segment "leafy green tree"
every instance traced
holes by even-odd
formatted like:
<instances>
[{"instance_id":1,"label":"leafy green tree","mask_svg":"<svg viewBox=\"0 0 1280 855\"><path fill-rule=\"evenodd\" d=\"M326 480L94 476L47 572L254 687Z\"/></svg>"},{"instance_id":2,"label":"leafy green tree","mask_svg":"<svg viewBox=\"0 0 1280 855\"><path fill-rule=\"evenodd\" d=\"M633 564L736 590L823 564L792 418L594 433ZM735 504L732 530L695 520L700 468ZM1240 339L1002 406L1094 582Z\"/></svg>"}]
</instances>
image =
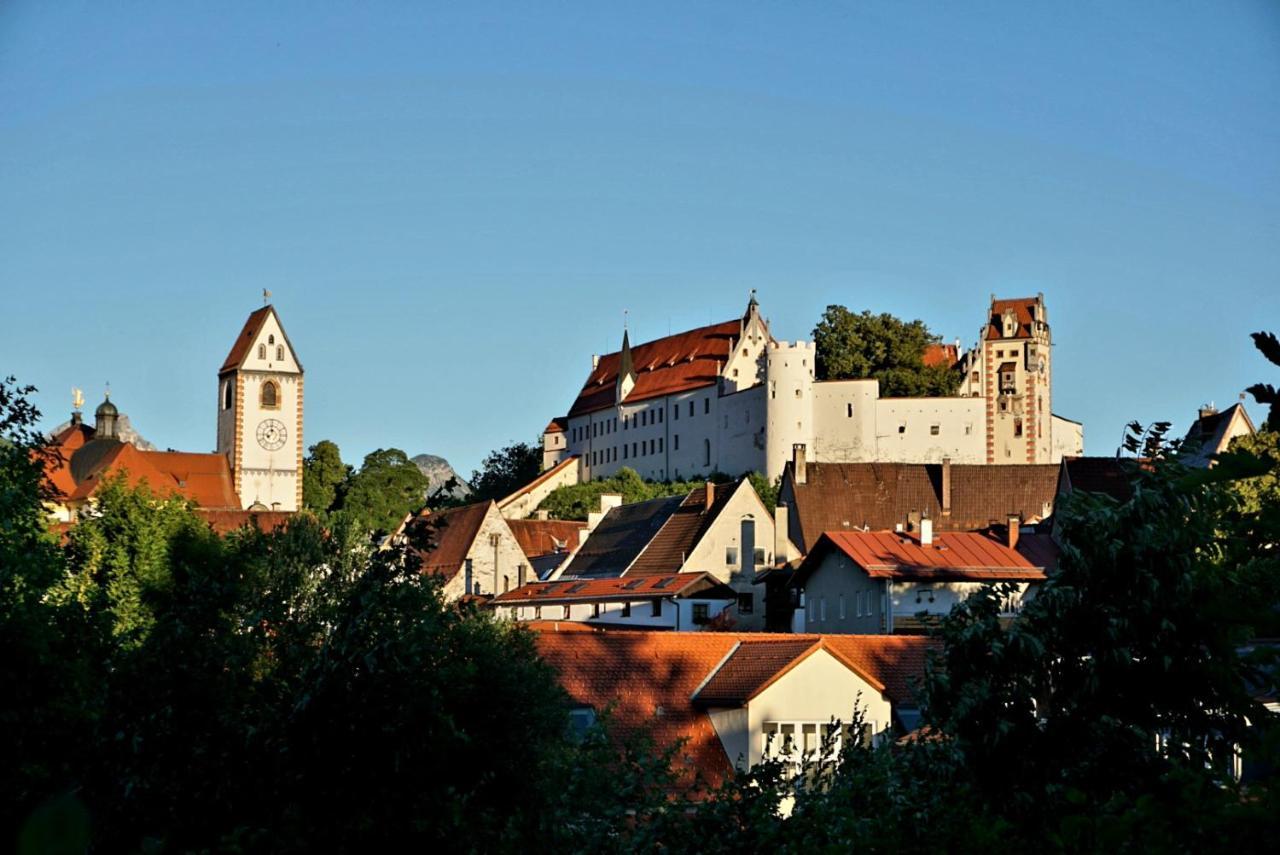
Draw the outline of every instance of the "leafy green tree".
<instances>
[{"instance_id":1,"label":"leafy green tree","mask_svg":"<svg viewBox=\"0 0 1280 855\"><path fill-rule=\"evenodd\" d=\"M514 492L536 478L540 474L542 466L542 450L539 445L517 442L491 452L483 459L480 470L473 472L471 480L472 494L466 498L468 502L499 500Z\"/></svg>"},{"instance_id":2,"label":"leafy green tree","mask_svg":"<svg viewBox=\"0 0 1280 855\"><path fill-rule=\"evenodd\" d=\"M341 510L354 521L376 534L382 535L393 531L407 514L421 507L429 481L401 449L379 449L366 456L360 469L350 477L342 498Z\"/></svg>"},{"instance_id":3,"label":"leafy green tree","mask_svg":"<svg viewBox=\"0 0 1280 855\"><path fill-rule=\"evenodd\" d=\"M949 366L925 366L922 359L926 347L939 341L921 320L905 322L887 313L875 315L868 311L854 313L841 305L829 305L813 332L816 349L816 375L818 380L875 378L880 382L880 395L888 397L945 396L956 394L961 376Z\"/></svg>"},{"instance_id":4,"label":"leafy green tree","mask_svg":"<svg viewBox=\"0 0 1280 855\"><path fill-rule=\"evenodd\" d=\"M352 468L342 461L338 446L330 440L323 440L309 447L307 455L304 459L303 506L317 513L329 512L339 504L344 490L352 474Z\"/></svg>"},{"instance_id":5,"label":"leafy green tree","mask_svg":"<svg viewBox=\"0 0 1280 855\"><path fill-rule=\"evenodd\" d=\"M1280 432L1280 393L1270 384L1257 383L1246 389L1260 405L1269 406L1269 411L1266 426L1271 431ZM1255 346L1272 365L1280 366L1280 341L1273 332L1257 332L1252 334Z\"/></svg>"}]
</instances>

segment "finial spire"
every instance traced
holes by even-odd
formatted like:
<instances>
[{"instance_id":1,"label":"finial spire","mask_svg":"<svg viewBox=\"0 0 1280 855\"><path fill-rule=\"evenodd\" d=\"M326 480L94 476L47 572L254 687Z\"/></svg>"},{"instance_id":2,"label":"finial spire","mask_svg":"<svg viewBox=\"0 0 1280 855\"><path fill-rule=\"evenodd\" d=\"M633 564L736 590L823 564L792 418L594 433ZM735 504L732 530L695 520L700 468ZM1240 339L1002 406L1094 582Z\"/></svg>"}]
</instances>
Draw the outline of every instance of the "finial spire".
<instances>
[{"instance_id":1,"label":"finial spire","mask_svg":"<svg viewBox=\"0 0 1280 855\"><path fill-rule=\"evenodd\" d=\"M272 295L270 290L263 288L262 294L263 302L264 306L269 304L270 299Z\"/></svg>"},{"instance_id":2,"label":"finial spire","mask_svg":"<svg viewBox=\"0 0 1280 855\"><path fill-rule=\"evenodd\" d=\"M73 410L79 411L83 408L84 400L83 391L79 388L73 386L71 390L73 401Z\"/></svg>"},{"instance_id":3,"label":"finial spire","mask_svg":"<svg viewBox=\"0 0 1280 855\"><path fill-rule=\"evenodd\" d=\"M106 400L109 400L111 392L110 384L109 380L105 382L105 390L104 395Z\"/></svg>"}]
</instances>

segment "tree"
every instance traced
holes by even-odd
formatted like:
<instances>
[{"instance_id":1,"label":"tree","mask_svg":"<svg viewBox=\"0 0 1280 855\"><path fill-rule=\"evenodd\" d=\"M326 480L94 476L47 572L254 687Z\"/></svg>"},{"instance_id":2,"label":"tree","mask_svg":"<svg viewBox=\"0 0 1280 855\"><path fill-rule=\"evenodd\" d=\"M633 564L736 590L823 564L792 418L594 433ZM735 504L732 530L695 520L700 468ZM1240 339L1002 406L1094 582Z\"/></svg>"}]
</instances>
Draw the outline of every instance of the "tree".
<instances>
[{"instance_id":1,"label":"tree","mask_svg":"<svg viewBox=\"0 0 1280 855\"><path fill-rule=\"evenodd\" d=\"M1266 424L1267 429L1280 432L1280 393L1270 384L1257 383L1246 389L1254 397L1258 404L1270 407ZM1280 366L1280 341L1273 332L1257 332L1252 334L1255 346L1264 357L1274 365Z\"/></svg>"},{"instance_id":2,"label":"tree","mask_svg":"<svg viewBox=\"0 0 1280 855\"><path fill-rule=\"evenodd\" d=\"M352 468L342 461L338 446L330 440L323 440L309 447L307 456L304 460L303 506L317 513L329 512L339 504L348 480L352 474Z\"/></svg>"},{"instance_id":3,"label":"tree","mask_svg":"<svg viewBox=\"0 0 1280 855\"><path fill-rule=\"evenodd\" d=\"M427 478L401 449L379 449L366 456L360 469L350 477L342 497L341 510L360 525L378 535L384 535L394 530L407 514L418 509L422 506L428 483Z\"/></svg>"},{"instance_id":4,"label":"tree","mask_svg":"<svg viewBox=\"0 0 1280 855\"><path fill-rule=\"evenodd\" d=\"M467 498L469 502L499 500L514 492L536 478L540 474L542 466L542 450L540 446L528 443L517 442L491 452L482 460L481 469L473 472L471 480L472 494Z\"/></svg>"},{"instance_id":5,"label":"tree","mask_svg":"<svg viewBox=\"0 0 1280 855\"><path fill-rule=\"evenodd\" d=\"M868 311L855 314L843 306L829 305L813 332L816 349L816 378L822 380L874 378L880 382L880 395L887 397L941 396L954 395L962 378L949 366L925 366L922 360L926 347L939 341L920 320L905 322L887 313L875 315Z\"/></svg>"}]
</instances>

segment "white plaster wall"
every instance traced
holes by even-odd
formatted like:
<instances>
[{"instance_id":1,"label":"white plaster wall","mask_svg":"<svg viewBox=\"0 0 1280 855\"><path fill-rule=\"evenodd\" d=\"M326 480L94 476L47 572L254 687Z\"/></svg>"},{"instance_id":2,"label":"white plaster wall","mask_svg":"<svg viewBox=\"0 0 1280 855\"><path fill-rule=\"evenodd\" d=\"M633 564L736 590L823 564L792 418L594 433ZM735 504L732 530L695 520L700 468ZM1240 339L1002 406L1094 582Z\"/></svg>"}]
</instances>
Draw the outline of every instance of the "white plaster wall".
<instances>
[{"instance_id":1,"label":"white plaster wall","mask_svg":"<svg viewBox=\"0 0 1280 855\"><path fill-rule=\"evenodd\" d=\"M839 463L873 461L877 460L876 436L875 426L879 385L876 379L861 379L813 383L813 429L812 446L806 450L810 461Z\"/></svg>"},{"instance_id":2,"label":"white plaster wall","mask_svg":"<svg viewBox=\"0 0 1280 855\"><path fill-rule=\"evenodd\" d=\"M681 572L710 572L717 580L729 584L737 593L752 593L754 606L752 614L746 615L735 614L738 628L744 630L764 628L764 594L762 586L751 584L754 574L773 562L774 525L772 516L767 511L748 481L742 481L714 523L700 540L681 568ZM764 549L764 562L758 566L752 562L753 556L745 553L742 542L743 522L748 517L754 522L754 547ZM726 560L728 547L737 548L738 561L731 566Z\"/></svg>"},{"instance_id":3,"label":"white plaster wall","mask_svg":"<svg viewBox=\"0 0 1280 855\"><path fill-rule=\"evenodd\" d=\"M1084 432L1083 425L1054 415L1051 420L1052 440L1052 463L1059 463L1064 456L1082 456L1084 452Z\"/></svg>"},{"instance_id":4,"label":"white plaster wall","mask_svg":"<svg viewBox=\"0 0 1280 855\"><path fill-rule=\"evenodd\" d=\"M759 384L742 392L718 398L719 414L717 418L713 452L714 467L717 471L734 477L756 471L763 472L765 468L766 426L765 386Z\"/></svg>"},{"instance_id":5,"label":"white plaster wall","mask_svg":"<svg viewBox=\"0 0 1280 855\"><path fill-rule=\"evenodd\" d=\"M894 617L912 617L922 612L932 615L946 615L956 605L989 584L980 582L941 582L935 583L893 582L890 586L890 595ZM1001 613L1011 615L1020 609L1019 603L1025 603L1034 597L1034 587L1029 583L1016 583L1017 593L1014 598L1014 608ZM921 594L919 604L916 599L918 589ZM930 593L933 597L933 602L929 601Z\"/></svg>"},{"instance_id":6,"label":"white plaster wall","mask_svg":"<svg viewBox=\"0 0 1280 855\"><path fill-rule=\"evenodd\" d=\"M938 463L948 456L955 464L978 464L986 462L985 401L975 398L880 398L876 405L876 460L910 463ZM931 427L938 425L938 433L934 436Z\"/></svg>"},{"instance_id":7,"label":"white plaster wall","mask_svg":"<svg viewBox=\"0 0 1280 855\"><path fill-rule=\"evenodd\" d=\"M792 342L778 341L770 344L766 353L766 446L765 475L771 482L780 476L787 461L791 459L793 444L804 443L808 449L813 447L813 383L816 352L814 343L802 341Z\"/></svg>"},{"instance_id":8,"label":"white plaster wall","mask_svg":"<svg viewBox=\"0 0 1280 855\"><path fill-rule=\"evenodd\" d=\"M466 557L472 561L472 583L479 582L480 588L479 593L487 594L500 593L518 588L520 564L526 566L525 573L526 581L530 580L532 571L528 567L528 562L506 522L493 504L488 510ZM465 593L475 593L466 591L465 565L445 586L444 592L447 600L457 599ZM498 535L498 544L496 549L490 542L490 535Z\"/></svg>"},{"instance_id":9,"label":"white plaster wall","mask_svg":"<svg viewBox=\"0 0 1280 855\"><path fill-rule=\"evenodd\" d=\"M695 604L707 604L709 618L715 618L731 603L721 600L687 599L675 600L667 598L660 601L662 611L655 617L651 600L631 601L631 616L623 616L623 602L601 602L599 616L595 615L593 603L571 603L566 617L563 604L525 605L505 609L503 614L522 621L537 620L563 620L641 628L695 631L702 629L701 625L693 624L693 609Z\"/></svg>"},{"instance_id":10,"label":"white plaster wall","mask_svg":"<svg viewBox=\"0 0 1280 855\"><path fill-rule=\"evenodd\" d=\"M708 714L729 760L740 770L745 771L750 767L750 725L748 709L745 707L708 710Z\"/></svg>"},{"instance_id":11,"label":"white plaster wall","mask_svg":"<svg viewBox=\"0 0 1280 855\"><path fill-rule=\"evenodd\" d=\"M890 703L880 692L824 650L818 650L797 665L748 703L748 734L750 762L753 766L761 760L763 753L763 726L766 721L809 721L825 723L834 717L848 724L856 706L861 706L873 734L878 734L891 727L892 711ZM733 739L727 740L722 736L722 744Z\"/></svg>"},{"instance_id":12,"label":"white plaster wall","mask_svg":"<svg viewBox=\"0 0 1280 855\"><path fill-rule=\"evenodd\" d=\"M804 632L842 634L877 634L889 631L885 613L885 586L883 581L869 577L864 570L843 554L831 553L826 556L806 582L804 590L805 602L813 606L797 612L803 615ZM841 617L841 597L844 605L844 618ZM822 602L825 602L825 621L823 617ZM860 615L859 602L863 604Z\"/></svg>"},{"instance_id":13,"label":"white plaster wall","mask_svg":"<svg viewBox=\"0 0 1280 855\"><path fill-rule=\"evenodd\" d=\"M566 465L558 472L527 491L519 493L513 498L499 506L500 514L507 519L527 519L537 508L554 490L564 486L571 486L580 483L579 467L575 465Z\"/></svg>"}]
</instances>

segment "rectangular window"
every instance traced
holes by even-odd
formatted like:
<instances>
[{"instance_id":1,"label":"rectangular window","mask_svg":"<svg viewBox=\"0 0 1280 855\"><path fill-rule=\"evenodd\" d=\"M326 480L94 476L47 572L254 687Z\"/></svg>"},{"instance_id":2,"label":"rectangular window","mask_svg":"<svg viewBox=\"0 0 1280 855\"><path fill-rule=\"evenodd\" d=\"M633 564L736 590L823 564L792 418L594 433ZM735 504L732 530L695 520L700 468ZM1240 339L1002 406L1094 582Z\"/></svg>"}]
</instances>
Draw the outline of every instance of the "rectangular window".
<instances>
[{"instance_id":1,"label":"rectangular window","mask_svg":"<svg viewBox=\"0 0 1280 855\"><path fill-rule=\"evenodd\" d=\"M673 437L673 450L679 451L679 434L675 434Z\"/></svg>"},{"instance_id":2,"label":"rectangular window","mask_svg":"<svg viewBox=\"0 0 1280 855\"><path fill-rule=\"evenodd\" d=\"M563 610L562 619L567 620L570 618L570 605L567 604L563 606Z\"/></svg>"},{"instance_id":3,"label":"rectangular window","mask_svg":"<svg viewBox=\"0 0 1280 855\"><path fill-rule=\"evenodd\" d=\"M754 610L754 598L752 593L739 593L737 596L737 609L740 614L752 614Z\"/></svg>"},{"instance_id":4,"label":"rectangular window","mask_svg":"<svg viewBox=\"0 0 1280 855\"><path fill-rule=\"evenodd\" d=\"M933 437L939 435L940 431L940 424L932 424L930 427L930 433Z\"/></svg>"},{"instance_id":5,"label":"rectangular window","mask_svg":"<svg viewBox=\"0 0 1280 855\"><path fill-rule=\"evenodd\" d=\"M692 622L696 625L706 625L709 621L709 605L705 603L694 603L692 607Z\"/></svg>"},{"instance_id":6,"label":"rectangular window","mask_svg":"<svg viewBox=\"0 0 1280 855\"><path fill-rule=\"evenodd\" d=\"M626 618L631 616L631 604L629 601L622 604L621 613L622 617Z\"/></svg>"},{"instance_id":7,"label":"rectangular window","mask_svg":"<svg viewBox=\"0 0 1280 855\"><path fill-rule=\"evenodd\" d=\"M852 418L854 414L854 408L852 403L847 403L847 417Z\"/></svg>"},{"instance_id":8,"label":"rectangular window","mask_svg":"<svg viewBox=\"0 0 1280 855\"><path fill-rule=\"evenodd\" d=\"M664 438L659 437L658 442L658 452L660 453L664 451Z\"/></svg>"},{"instance_id":9,"label":"rectangular window","mask_svg":"<svg viewBox=\"0 0 1280 855\"><path fill-rule=\"evenodd\" d=\"M592 617L597 619L600 615L600 603L592 603Z\"/></svg>"},{"instance_id":10,"label":"rectangular window","mask_svg":"<svg viewBox=\"0 0 1280 855\"><path fill-rule=\"evenodd\" d=\"M898 434L905 434L906 430L906 425L907 424L903 423L898 426Z\"/></svg>"},{"instance_id":11,"label":"rectangular window","mask_svg":"<svg viewBox=\"0 0 1280 855\"><path fill-rule=\"evenodd\" d=\"M673 415L673 419L678 420L679 418L680 410L678 402L672 407Z\"/></svg>"},{"instance_id":12,"label":"rectangular window","mask_svg":"<svg viewBox=\"0 0 1280 855\"><path fill-rule=\"evenodd\" d=\"M541 606L534 606L534 619L541 619Z\"/></svg>"},{"instance_id":13,"label":"rectangular window","mask_svg":"<svg viewBox=\"0 0 1280 855\"><path fill-rule=\"evenodd\" d=\"M624 443L622 447L623 449L623 458L624 460L628 459L629 455L628 453L629 451L628 445Z\"/></svg>"},{"instance_id":14,"label":"rectangular window","mask_svg":"<svg viewBox=\"0 0 1280 855\"><path fill-rule=\"evenodd\" d=\"M1021 418L1016 418L1014 421L1014 433L1015 437L1021 437L1023 434L1023 424Z\"/></svg>"},{"instance_id":15,"label":"rectangular window","mask_svg":"<svg viewBox=\"0 0 1280 855\"><path fill-rule=\"evenodd\" d=\"M805 604L805 610L807 619L811 624L814 620L815 614L815 608L813 598L807 598Z\"/></svg>"},{"instance_id":16,"label":"rectangular window","mask_svg":"<svg viewBox=\"0 0 1280 855\"><path fill-rule=\"evenodd\" d=\"M656 599L652 601L652 606L651 617L662 617L662 599Z\"/></svg>"},{"instance_id":17,"label":"rectangular window","mask_svg":"<svg viewBox=\"0 0 1280 855\"><path fill-rule=\"evenodd\" d=\"M663 423L664 419L664 409L660 409L657 411L658 421L659 423Z\"/></svg>"},{"instance_id":18,"label":"rectangular window","mask_svg":"<svg viewBox=\"0 0 1280 855\"><path fill-rule=\"evenodd\" d=\"M757 567L763 566L766 562L766 550L762 547L755 547L753 551L753 565Z\"/></svg>"},{"instance_id":19,"label":"rectangular window","mask_svg":"<svg viewBox=\"0 0 1280 855\"><path fill-rule=\"evenodd\" d=\"M826 622L826 616L825 597L819 598L819 622Z\"/></svg>"},{"instance_id":20,"label":"rectangular window","mask_svg":"<svg viewBox=\"0 0 1280 855\"><path fill-rule=\"evenodd\" d=\"M637 455L637 443L633 441L632 446L632 457L636 457Z\"/></svg>"},{"instance_id":21,"label":"rectangular window","mask_svg":"<svg viewBox=\"0 0 1280 855\"><path fill-rule=\"evenodd\" d=\"M843 621L846 617L845 604L845 599L843 594L838 595L838 601L839 619Z\"/></svg>"},{"instance_id":22,"label":"rectangular window","mask_svg":"<svg viewBox=\"0 0 1280 855\"><path fill-rule=\"evenodd\" d=\"M735 545L726 547L725 560L726 565L736 566L738 562L738 549Z\"/></svg>"},{"instance_id":23,"label":"rectangular window","mask_svg":"<svg viewBox=\"0 0 1280 855\"><path fill-rule=\"evenodd\" d=\"M692 417L695 415L695 408L694 410L695 405L693 400L689 400L689 416Z\"/></svg>"},{"instance_id":24,"label":"rectangular window","mask_svg":"<svg viewBox=\"0 0 1280 855\"><path fill-rule=\"evenodd\" d=\"M704 399L704 414L709 414L710 410L710 398L708 397Z\"/></svg>"}]
</instances>

